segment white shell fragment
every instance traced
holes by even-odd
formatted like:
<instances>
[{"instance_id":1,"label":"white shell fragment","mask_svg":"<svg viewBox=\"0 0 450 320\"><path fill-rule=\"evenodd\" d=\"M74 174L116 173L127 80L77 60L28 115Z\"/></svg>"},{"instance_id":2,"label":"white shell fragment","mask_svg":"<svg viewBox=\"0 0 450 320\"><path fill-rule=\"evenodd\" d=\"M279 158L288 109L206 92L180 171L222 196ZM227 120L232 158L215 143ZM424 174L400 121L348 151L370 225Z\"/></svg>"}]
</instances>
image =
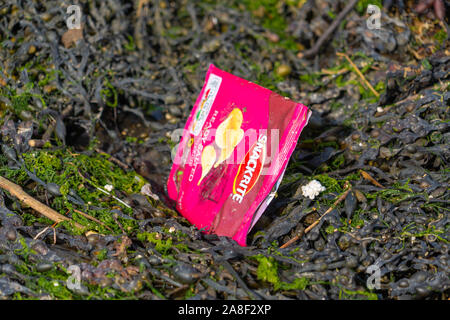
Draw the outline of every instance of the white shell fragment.
<instances>
[{"instance_id":1,"label":"white shell fragment","mask_svg":"<svg viewBox=\"0 0 450 320\"><path fill-rule=\"evenodd\" d=\"M322 192L326 190L326 188L320 184L320 182L316 180L312 180L306 185L301 187L303 196L308 197L312 200Z\"/></svg>"},{"instance_id":2,"label":"white shell fragment","mask_svg":"<svg viewBox=\"0 0 450 320\"><path fill-rule=\"evenodd\" d=\"M104 186L104 189L108 191L109 192L111 192L114 188L114 186L109 184L108 184Z\"/></svg>"}]
</instances>

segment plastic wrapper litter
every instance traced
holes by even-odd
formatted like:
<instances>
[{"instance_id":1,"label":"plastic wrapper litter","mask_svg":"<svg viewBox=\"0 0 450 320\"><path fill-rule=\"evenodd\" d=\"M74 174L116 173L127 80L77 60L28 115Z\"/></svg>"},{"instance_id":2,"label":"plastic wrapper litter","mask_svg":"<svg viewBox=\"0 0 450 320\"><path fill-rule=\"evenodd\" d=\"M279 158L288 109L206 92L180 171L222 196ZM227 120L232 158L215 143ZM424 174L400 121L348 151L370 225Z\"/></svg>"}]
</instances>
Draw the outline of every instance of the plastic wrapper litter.
<instances>
[{"instance_id":1,"label":"plastic wrapper litter","mask_svg":"<svg viewBox=\"0 0 450 320\"><path fill-rule=\"evenodd\" d=\"M206 75L205 83L187 121L173 159L173 165L168 181L168 193L170 198L176 201L176 209L194 225L202 231L232 238L245 247L248 233L261 216L273 198L282 178L291 154L294 150L302 130L307 123L311 113L303 104L294 102L270 90L221 70L211 64Z\"/></svg>"}]
</instances>

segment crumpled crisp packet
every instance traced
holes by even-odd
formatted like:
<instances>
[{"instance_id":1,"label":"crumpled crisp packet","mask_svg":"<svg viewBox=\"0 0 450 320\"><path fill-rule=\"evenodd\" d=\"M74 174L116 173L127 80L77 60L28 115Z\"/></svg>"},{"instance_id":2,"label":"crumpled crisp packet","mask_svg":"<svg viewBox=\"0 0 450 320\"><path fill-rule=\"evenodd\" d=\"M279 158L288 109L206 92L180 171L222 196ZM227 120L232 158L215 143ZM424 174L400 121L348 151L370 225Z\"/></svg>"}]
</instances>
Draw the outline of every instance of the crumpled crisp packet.
<instances>
[{"instance_id":1,"label":"crumpled crisp packet","mask_svg":"<svg viewBox=\"0 0 450 320\"><path fill-rule=\"evenodd\" d=\"M272 200L284 174L285 169L302 130L307 123L311 113L305 105L292 101L258 85L228 73L211 64L206 75L205 83L188 119L173 160L173 165L168 181L168 193L170 198L176 201L177 210L199 229L205 232L233 238L241 245L245 247L247 235Z\"/></svg>"}]
</instances>

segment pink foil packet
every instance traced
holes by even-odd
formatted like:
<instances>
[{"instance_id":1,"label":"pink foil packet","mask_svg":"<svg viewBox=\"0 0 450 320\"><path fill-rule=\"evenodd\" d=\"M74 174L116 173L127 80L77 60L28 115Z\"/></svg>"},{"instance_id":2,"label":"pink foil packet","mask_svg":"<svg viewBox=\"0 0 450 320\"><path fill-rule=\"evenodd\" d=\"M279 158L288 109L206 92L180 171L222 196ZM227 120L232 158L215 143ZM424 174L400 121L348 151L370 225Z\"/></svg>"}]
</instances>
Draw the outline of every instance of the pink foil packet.
<instances>
[{"instance_id":1,"label":"pink foil packet","mask_svg":"<svg viewBox=\"0 0 450 320\"><path fill-rule=\"evenodd\" d=\"M292 101L256 84L240 78L210 65L206 75L205 83L188 119L174 157L172 167L167 184L169 197L176 201L176 209L195 226L205 232L230 237L245 247L247 235L272 200L281 181L290 156L294 150L301 132L308 121L311 113L305 105Z\"/></svg>"}]
</instances>

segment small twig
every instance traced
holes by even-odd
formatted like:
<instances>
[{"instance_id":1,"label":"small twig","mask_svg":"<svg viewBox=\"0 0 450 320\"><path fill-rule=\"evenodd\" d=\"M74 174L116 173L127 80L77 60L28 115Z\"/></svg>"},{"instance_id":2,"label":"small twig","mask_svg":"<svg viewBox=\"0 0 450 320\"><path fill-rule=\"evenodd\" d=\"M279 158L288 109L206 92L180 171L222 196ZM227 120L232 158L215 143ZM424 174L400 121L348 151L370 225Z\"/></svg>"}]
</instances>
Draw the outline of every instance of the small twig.
<instances>
[{"instance_id":1,"label":"small twig","mask_svg":"<svg viewBox=\"0 0 450 320\"><path fill-rule=\"evenodd\" d=\"M142 12L142 8L147 4L149 0L138 0L138 3L136 13L136 17L139 18L141 16Z\"/></svg>"},{"instance_id":2,"label":"small twig","mask_svg":"<svg viewBox=\"0 0 450 320\"><path fill-rule=\"evenodd\" d=\"M118 220L115 215L114 213L112 216L114 220L119 227L123 233L124 234L126 235L127 234L122 225Z\"/></svg>"},{"instance_id":3,"label":"small twig","mask_svg":"<svg viewBox=\"0 0 450 320\"><path fill-rule=\"evenodd\" d=\"M372 86L367 80L358 68L349 57L347 54L338 52L336 54L341 57L345 57L345 58L351 65L355 70L358 75L364 82L369 89L373 92L376 97L379 97L379 94Z\"/></svg>"},{"instance_id":4,"label":"small twig","mask_svg":"<svg viewBox=\"0 0 450 320\"><path fill-rule=\"evenodd\" d=\"M328 39L339 25L346 15L351 11L358 1L359 0L351 0L347 5L339 14L333 21L326 31L324 32L311 49L307 50L303 52L299 52L297 56L300 58L309 58L317 55L319 51L322 46Z\"/></svg>"},{"instance_id":5,"label":"small twig","mask_svg":"<svg viewBox=\"0 0 450 320\"><path fill-rule=\"evenodd\" d=\"M383 188L385 187L383 186L377 181L368 173L365 171L360 169L360 172L364 179L368 180L373 184L378 187Z\"/></svg>"},{"instance_id":6,"label":"small twig","mask_svg":"<svg viewBox=\"0 0 450 320\"><path fill-rule=\"evenodd\" d=\"M35 240L37 239L50 228L52 228L53 232L53 245L57 244L56 243L56 227L58 223L54 223L52 226L48 226L45 228L34 237L33 240Z\"/></svg>"},{"instance_id":7,"label":"small twig","mask_svg":"<svg viewBox=\"0 0 450 320\"><path fill-rule=\"evenodd\" d=\"M53 245L57 244L56 243L56 226L59 224L55 222L51 227L53 231Z\"/></svg>"},{"instance_id":8,"label":"small twig","mask_svg":"<svg viewBox=\"0 0 450 320\"><path fill-rule=\"evenodd\" d=\"M326 75L341 75L346 73L350 71L346 68L344 68L336 71L329 69L322 69L321 72L322 73Z\"/></svg>"},{"instance_id":9,"label":"small twig","mask_svg":"<svg viewBox=\"0 0 450 320\"><path fill-rule=\"evenodd\" d=\"M122 169L127 170L129 169L129 166L121 161L115 157L105 152L98 148L96 148L95 151L101 154L103 154L109 156L109 157L108 161L109 159L112 163L113 162L122 168Z\"/></svg>"},{"instance_id":10,"label":"small twig","mask_svg":"<svg viewBox=\"0 0 450 320\"><path fill-rule=\"evenodd\" d=\"M40 202L29 195L22 189L22 187L12 182L1 176L0 177L0 188L5 190L15 197L19 199L19 201L29 206L36 211L41 214L57 223L64 221L72 221L71 219L60 214L51 208ZM75 222L73 222L74 226L79 229L83 229L85 227Z\"/></svg>"},{"instance_id":11,"label":"small twig","mask_svg":"<svg viewBox=\"0 0 450 320\"><path fill-rule=\"evenodd\" d=\"M75 209L72 210L77 213L78 213L88 219L100 224L112 232L115 232L103 222L79 210Z\"/></svg>"},{"instance_id":12,"label":"small twig","mask_svg":"<svg viewBox=\"0 0 450 320\"><path fill-rule=\"evenodd\" d=\"M325 216L330 212L341 202L345 199L352 188L351 187L347 181L347 190L334 202L330 208L326 210L324 214L321 215L318 219L305 229L304 234L308 233L311 229L315 227L322 219ZM297 235L281 246L280 248L283 249L289 246L295 242L296 241L300 239L301 235Z\"/></svg>"},{"instance_id":13,"label":"small twig","mask_svg":"<svg viewBox=\"0 0 450 320\"><path fill-rule=\"evenodd\" d=\"M50 228L50 226L48 226L46 227L36 235L33 239L34 240L38 239L38 238Z\"/></svg>"},{"instance_id":14,"label":"small twig","mask_svg":"<svg viewBox=\"0 0 450 320\"><path fill-rule=\"evenodd\" d=\"M53 245L57 244L56 243L56 227L52 227L53 231Z\"/></svg>"}]
</instances>

